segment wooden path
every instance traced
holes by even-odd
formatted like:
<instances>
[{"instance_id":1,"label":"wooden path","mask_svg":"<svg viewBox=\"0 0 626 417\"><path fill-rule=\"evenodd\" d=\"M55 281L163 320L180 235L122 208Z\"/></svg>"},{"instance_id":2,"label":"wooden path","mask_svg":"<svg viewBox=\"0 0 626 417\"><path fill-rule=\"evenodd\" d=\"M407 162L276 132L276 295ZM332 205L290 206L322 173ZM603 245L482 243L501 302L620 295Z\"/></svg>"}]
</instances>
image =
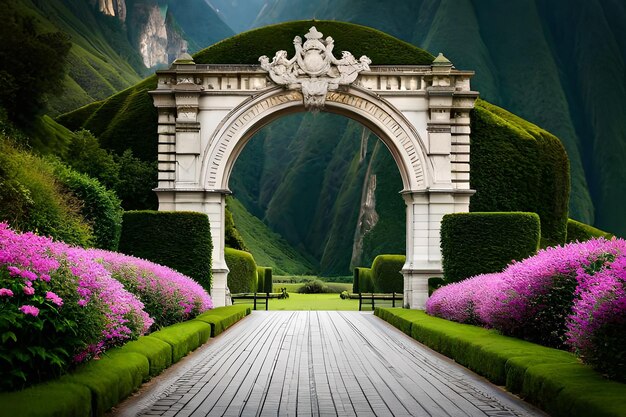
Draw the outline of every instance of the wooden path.
<instances>
[{"instance_id":1,"label":"wooden path","mask_svg":"<svg viewBox=\"0 0 626 417\"><path fill-rule=\"evenodd\" d=\"M179 417L218 416L470 416L535 416L543 414L413 340L370 313L348 312L303 311L299 312L255 312L188 358L171 374L162 376L145 391L119 408L116 415L175 416Z\"/></svg>"}]
</instances>

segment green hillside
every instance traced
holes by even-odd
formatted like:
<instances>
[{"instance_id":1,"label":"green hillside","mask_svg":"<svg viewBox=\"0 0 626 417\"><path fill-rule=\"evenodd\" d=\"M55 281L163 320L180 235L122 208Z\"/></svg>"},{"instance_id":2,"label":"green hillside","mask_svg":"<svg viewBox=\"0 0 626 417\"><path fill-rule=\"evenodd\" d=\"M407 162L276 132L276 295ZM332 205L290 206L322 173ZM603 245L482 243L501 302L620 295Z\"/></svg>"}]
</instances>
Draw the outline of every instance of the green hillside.
<instances>
[{"instance_id":1,"label":"green hillside","mask_svg":"<svg viewBox=\"0 0 626 417\"><path fill-rule=\"evenodd\" d=\"M405 244L405 206L398 192L402 189L399 172L388 151L377 138L361 126L337 115L305 113L284 118L263 128L243 151L234 169L230 185L236 196L247 210L285 238L297 251L314 260L319 272L325 275L346 275L353 264L369 265L379 253L403 252ZM481 197L472 205L475 210L521 210L538 212L543 220L545 242L562 242L565 237L569 183L567 157L560 142L555 137L533 125L495 106L480 102L473 128L472 183ZM223 41L196 54L196 63L236 62L253 63L261 54L290 48L294 33L305 33L313 22L321 32L334 36L338 48L368 54L377 63L400 63L385 53L402 54L407 63L424 64L432 62L433 56L410 45L368 28L336 22L307 21L290 23L254 30ZM104 147L120 152L129 147L144 160L156 160L156 112L147 91L156 88L155 76L104 100L60 117L59 121L72 130L86 128L98 136ZM235 221L244 238L255 234L240 216L235 215ZM374 208L365 208L361 201L370 187L374 197ZM366 218L365 226L356 228ZM516 171L511 177L507 169Z\"/></svg>"},{"instance_id":2,"label":"green hillside","mask_svg":"<svg viewBox=\"0 0 626 417\"><path fill-rule=\"evenodd\" d=\"M482 98L509 110L553 133L561 139L568 153L571 167L572 191L569 204L571 217L626 236L626 222L623 215L626 196L621 190L626 180L626 103L623 99L626 91L626 5L620 0L558 0L546 1L524 0L505 2L498 0L396 0L392 7L372 0L359 1L341 0L314 3L301 0L278 0L262 9L254 24L259 26L287 20L315 17L343 20L376 28L434 53L441 51L459 68L476 70L472 86L480 92Z\"/></svg>"},{"instance_id":3,"label":"green hillside","mask_svg":"<svg viewBox=\"0 0 626 417\"><path fill-rule=\"evenodd\" d=\"M242 236L249 251L253 256L257 264L260 265L273 268L273 274L278 275L294 274L303 275L310 275L313 271L317 270L314 260L310 260L294 249L290 245L283 237L276 233L271 231L261 220L249 213L243 205L236 198L228 198L228 209L232 214L236 225Z\"/></svg>"},{"instance_id":4,"label":"green hillside","mask_svg":"<svg viewBox=\"0 0 626 417\"><path fill-rule=\"evenodd\" d=\"M48 32L61 31L69 35L72 45L68 59L67 73L64 82L64 91L60 94L49 98L48 112L53 115L61 113L93 101L103 99L118 91L139 81L141 77L142 66L139 54L129 45L121 23L114 18L100 14L87 2L82 1L58 0L36 1L27 0L11 1L5 0L1 2L4 16L28 16L32 18L36 27L39 32Z\"/></svg>"}]
</instances>

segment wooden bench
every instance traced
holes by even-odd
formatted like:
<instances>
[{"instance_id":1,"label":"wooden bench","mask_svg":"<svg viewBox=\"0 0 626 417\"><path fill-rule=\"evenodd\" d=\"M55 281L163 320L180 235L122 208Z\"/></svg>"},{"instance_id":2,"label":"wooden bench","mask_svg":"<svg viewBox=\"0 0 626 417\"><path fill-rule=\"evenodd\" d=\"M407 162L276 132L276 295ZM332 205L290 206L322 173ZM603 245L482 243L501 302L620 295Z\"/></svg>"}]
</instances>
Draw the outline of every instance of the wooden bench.
<instances>
[{"instance_id":1,"label":"wooden bench","mask_svg":"<svg viewBox=\"0 0 626 417\"><path fill-rule=\"evenodd\" d=\"M246 300L252 300L253 306L253 310L257 310L257 304L264 304L266 312L268 309L268 305L269 299L277 299L285 295L282 293L239 293L235 294L231 294L231 298L234 306L237 301Z\"/></svg>"},{"instance_id":2,"label":"wooden bench","mask_svg":"<svg viewBox=\"0 0 626 417\"><path fill-rule=\"evenodd\" d=\"M359 293L359 311L362 311L364 305L368 306L371 305L372 312L375 308L376 301L381 301L383 305L388 307L390 301L392 307L396 307L396 300L400 301L399 306L402 306L402 302L404 298L402 293L392 292L394 293Z\"/></svg>"}]
</instances>

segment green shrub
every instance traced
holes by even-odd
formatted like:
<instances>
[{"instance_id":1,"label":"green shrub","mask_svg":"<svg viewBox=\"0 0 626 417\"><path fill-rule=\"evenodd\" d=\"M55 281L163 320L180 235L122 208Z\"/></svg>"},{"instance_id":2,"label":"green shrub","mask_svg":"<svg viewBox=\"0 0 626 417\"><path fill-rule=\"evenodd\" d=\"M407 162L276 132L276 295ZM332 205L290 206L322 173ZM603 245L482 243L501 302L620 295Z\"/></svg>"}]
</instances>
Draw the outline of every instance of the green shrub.
<instances>
[{"instance_id":1,"label":"green shrub","mask_svg":"<svg viewBox=\"0 0 626 417\"><path fill-rule=\"evenodd\" d=\"M131 341L114 350L124 353L131 352L138 353L146 357L149 362L149 376L156 376L172 364L172 349L169 344L157 338L141 336L137 341Z\"/></svg>"},{"instance_id":2,"label":"green shrub","mask_svg":"<svg viewBox=\"0 0 626 417\"><path fill-rule=\"evenodd\" d=\"M370 268L360 267L356 267L354 271L355 281L358 285L356 289L353 282L353 293L368 293L374 291L374 285L372 275L372 271Z\"/></svg>"},{"instance_id":3,"label":"green shrub","mask_svg":"<svg viewBox=\"0 0 626 417\"><path fill-rule=\"evenodd\" d=\"M499 272L513 260L521 260L535 254L539 246L540 232L539 217L533 213L510 212L512 213L457 213L444 215L441 225L441 238L442 262L446 282L456 282L469 277L486 273Z\"/></svg>"},{"instance_id":4,"label":"green shrub","mask_svg":"<svg viewBox=\"0 0 626 417\"><path fill-rule=\"evenodd\" d=\"M230 248L225 248L225 260L230 272L228 273L227 282L230 292L234 294L239 293L250 293L257 292L257 267L253 257L250 253Z\"/></svg>"},{"instance_id":5,"label":"green shrub","mask_svg":"<svg viewBox=\"0 0 626 417\"><path fill-rule=\"evenodd\" d=\"M384 293L403 292L404 288L404 278L401 272L403 266L406 261L406 257L403 255L378 255L374 260L372 265L371 272L373 281L374 291Z\"/></svg>"},{"instance_id":6,"label":"green shrub","mask_svg":"<svg viewBox=\"0 0 626 417\"><path fill-rule=\"evenodd\" d=\"M11 141L0 134L0 220L7 220L11 227L19 231L32 231L42 235L46 235L70 244L82 246L90 246L93 241L93 231L91 226L81 215L81 201L69 192L57 181L52 164L46 160L18 149L9 142Z\"/></svg>"},{"instance_id":7,"label":"green shrub","mask_svg":"<svg viewBox=\"0 0 626 417\"><path fill-rule=\"evenodd\" d=\"M248 250L241 235L237 229L234 222L233 216L227 204L225 212L225 246L231 248L244 251L248 251Z\"/></svg>"},{"instance_id":8,"label":"green shrub","mask_svg":"<svg viewBox=\"0 0 626 417\"><path fill-rule=\"evenodd\" d=\"M108 190L96 180L69 168L60 163L55 163L55 174L62 185L71 193L82 202L81 211L82 216L92 225L94 237L93 245L98 248L116 251L117 249L121 232L122 216L121 202L113 191Z\"/></svg>"},{"instance_id":9,"label":"green shrub","mask_svg":"<svg viewBox=\"0 0 626 417\"><path fill-rule=\"evenodd\" d=\"M212 244L210 228L207 215L202 213L192 212L130 211L124 213L122 230L119 247L120 252L149 260L156 263L168 266L184 274L193 278L209 292L211 284L211 260Z\"/></svg>"},{"instance_id":10,"label":"green shrub","mask_svg":"<svg viewBox=\"0 0 626 417\"><path fill-rule=\"evenodd\" d=\"M301 287L298 288L298 293L305 294L311 294L328 293L332 292L328 286L323 281L316 279L304 283Z\"/></svg>"},{"instance_id":11,"label":"green shrub","mask_svg":"<svg viewBox=\"0 0 626 417\"><path fill-rule=\"evenodd\" d=\"M273 291L272 286L273 288L272 268L268 267L257 267L257 278L258 282L257 289L258 292L269 293Z\"/></svg>"},{"instance_id":12,"label":"green shrub","mask_svg":"<svg viewBox=\"0 0 626 417\"><path fill-rule=\"evenodd\" d=\"M530 123L494 105L478 100L475 108L471 113L471 188L476 190L476 194L472 197L470 204L470 212L509 212L520 211L537 213L541 219L542 247L565 243L570 185L567 154L558 138Z\"/></svg>"},{"instance_id":13,"label":"green shrub","mask_svg":"<svg viewBox=\"0 0 626 417\"><path fill-rule=\"evenodd\" d=\"M567 226L567 242L583 242L594 238L603 237L610 240L613 236L612 234L601 230L594 227L577 221L572 219L568 219Z\"/></svg>"}]
</instances>

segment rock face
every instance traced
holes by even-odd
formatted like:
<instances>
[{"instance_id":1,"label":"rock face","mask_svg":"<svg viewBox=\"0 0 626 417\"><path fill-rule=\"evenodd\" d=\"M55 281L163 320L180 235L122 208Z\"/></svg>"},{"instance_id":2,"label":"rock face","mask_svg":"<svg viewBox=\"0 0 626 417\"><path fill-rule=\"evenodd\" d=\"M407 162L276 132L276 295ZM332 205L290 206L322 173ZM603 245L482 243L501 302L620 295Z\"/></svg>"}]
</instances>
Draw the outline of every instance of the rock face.
<instances>
[{"instance_id":1,"label":"rock face","mask_svg":"<svg viewBox=\"0 0 626 417\"><path fill-rule=\"evenodd\" d=\"M118 17L121 22L125 22L126 18L126 4L125 0L98 0L99 11L104 14L110 16Z\"/></svg>"}]
</instances>

